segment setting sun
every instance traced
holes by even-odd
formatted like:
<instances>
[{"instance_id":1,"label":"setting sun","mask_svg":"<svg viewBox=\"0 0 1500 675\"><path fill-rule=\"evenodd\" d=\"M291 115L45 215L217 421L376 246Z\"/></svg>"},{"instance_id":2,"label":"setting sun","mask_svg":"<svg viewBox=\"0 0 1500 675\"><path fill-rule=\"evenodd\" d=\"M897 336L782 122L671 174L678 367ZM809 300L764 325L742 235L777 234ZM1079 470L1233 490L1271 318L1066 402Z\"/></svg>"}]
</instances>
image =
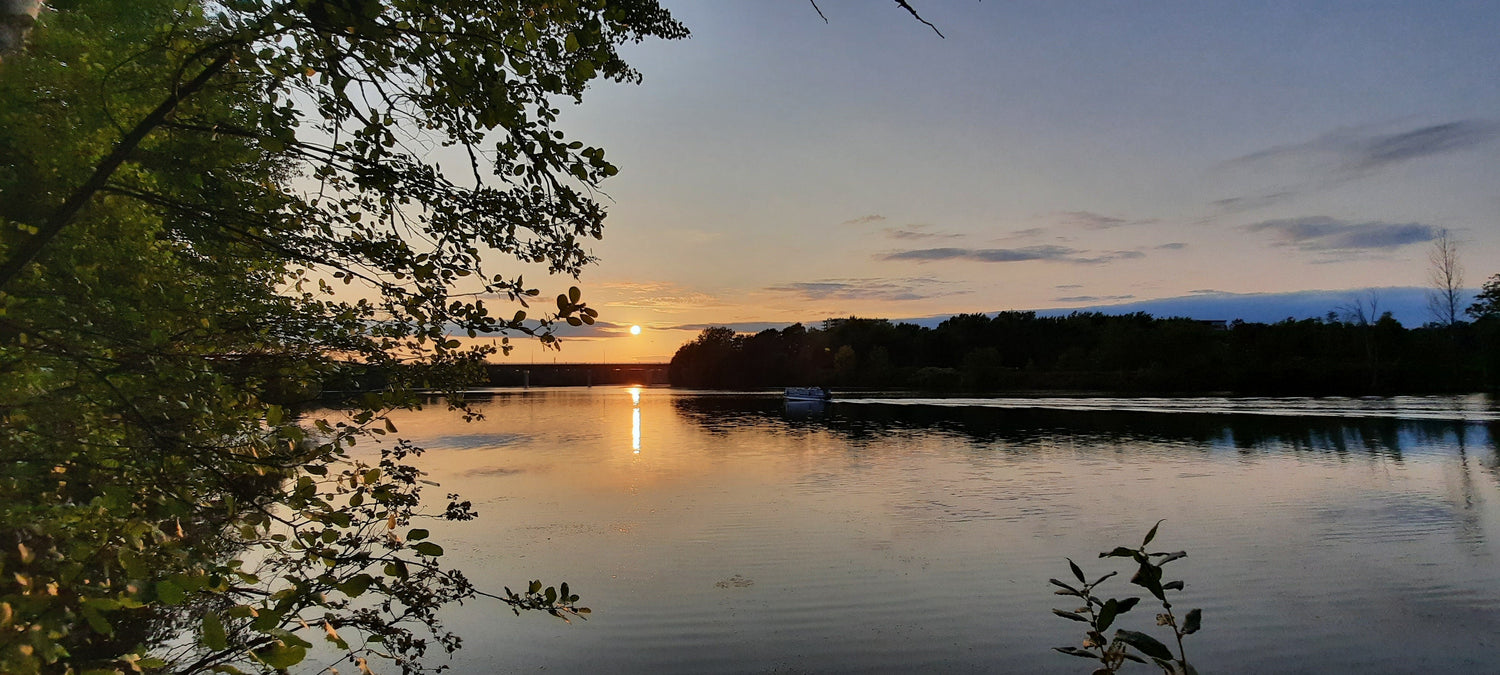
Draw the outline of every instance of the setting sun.
<instances>
[{"instance_id":1,"label":"setting sun","mask_svg":"<svg viewBox=\"0 0 1500 675\"><path fill-rule=\"evenodd\" d=\"M641 327L638 325L632 325L629 330L630 334L635 335L640 335L642 331Z\"/></svg>"}]
</instances>

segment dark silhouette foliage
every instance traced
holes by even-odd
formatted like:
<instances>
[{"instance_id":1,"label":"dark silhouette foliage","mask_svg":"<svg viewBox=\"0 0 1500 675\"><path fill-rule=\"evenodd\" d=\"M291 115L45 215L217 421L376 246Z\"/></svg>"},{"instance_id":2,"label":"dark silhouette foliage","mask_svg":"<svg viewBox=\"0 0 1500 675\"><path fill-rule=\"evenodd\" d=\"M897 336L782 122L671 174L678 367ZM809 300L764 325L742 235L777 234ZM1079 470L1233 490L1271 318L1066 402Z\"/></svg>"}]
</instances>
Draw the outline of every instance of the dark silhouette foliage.
<instances>
[{"instance_id":1,"label":"dark silhouette foliage","mask_svg":"<svg viewBox=\"0 0 1500 675\"><path fill-rule=\"evenodd\" d=\"M812 385L865 388L907 388L934 391L999 391L1228 392L1282 394L1378 394L1400 392L1472 391L1496 388L1496 356L1500 341L1500 316L1484 315L1478 322L1407 329L1387 313L1377 318L1288 319L1274 324L1203 321L1136 314L1075 313L1065 317L1044 317L1029 311L955 315L933 328L879 319L831 319L815 330L799 325L742 336L725 327L711 327L679 349L669 366L673 385L709 388L744 388Z\"/></svg>"}]
</instances>

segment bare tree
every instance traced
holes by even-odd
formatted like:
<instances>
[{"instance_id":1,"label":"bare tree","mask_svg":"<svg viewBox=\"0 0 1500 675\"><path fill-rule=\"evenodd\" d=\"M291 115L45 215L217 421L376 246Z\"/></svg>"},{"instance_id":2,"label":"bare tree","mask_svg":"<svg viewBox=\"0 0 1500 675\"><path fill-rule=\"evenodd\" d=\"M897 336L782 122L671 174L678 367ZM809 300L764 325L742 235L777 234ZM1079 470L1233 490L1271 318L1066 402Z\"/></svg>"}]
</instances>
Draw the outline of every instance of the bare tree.
<instances>
[{"instance_id":1,"label":"bare tree","mask_svg":"<svg viewBox=\"0 0 1500 675\"><path fill-rule=\"evenodd\" d=\"M1345 323L1357 326L1366 327L1374 325L1381 317L1379 295L1372 289L1368 289L1363 294L1352 297L1348 302L1338 305L1335 309L1339 317Z\"/></svg>"},{"instance_id":2,"label":"bare tree","mask_svg":"<svg viewBox=\"0 0 1500 675\"><path fill-rule=\"evenodd\" d=\"M1436 322L1444 326L1452 326L1461 321L1463 311L1462 302L1463 269L1458 257L1458 242L1447 229L1442 229L1434 241L1429 252L1429 281L1431 288L1428 295L1429 312Z\"/></svg>"}]
</instances>

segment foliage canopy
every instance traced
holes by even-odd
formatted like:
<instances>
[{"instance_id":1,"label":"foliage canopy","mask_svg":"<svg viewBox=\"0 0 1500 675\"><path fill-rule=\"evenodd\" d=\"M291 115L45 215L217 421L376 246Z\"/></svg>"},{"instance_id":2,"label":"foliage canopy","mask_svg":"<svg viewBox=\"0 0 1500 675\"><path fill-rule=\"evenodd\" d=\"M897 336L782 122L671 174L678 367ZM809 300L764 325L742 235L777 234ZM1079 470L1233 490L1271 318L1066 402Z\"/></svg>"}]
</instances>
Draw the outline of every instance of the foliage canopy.
<instances>
[{"instance_id":1,"label":"foliage canopy","mask_svg":"<svg viewBox=\"0 0 1500 675\"><path fill-rule=\"evenodd\" d=\"M422 404L418 388L456 391L494 347L450 338L519 331L552 343L552 322L591 323L595 315L574 290L532 317L524 309L541 291L482 263L503 260L573 276L592 260L584 243L600 236L604 211L591 195L614 170L602 152L557 130L558 100L580 100L589 81L640 79L616 51L625 42L686 36L686 30L651 0L480 3L476 0L58 0L45 6L25 48L0 66L0 490L0 672L271 671L294 666L318 640L360 668L378 655L413 673L429 647L459 644L436 620L440 605L479 594L459 573L439 566L442 550L418 519L468 519L474 512L454 495L439 514L421 509L422 474L404 461L421 450L401 441L355 453L357 441L396 433L386 413ZM340 411L306 409L321 382L367 380L374 371L387 385ZM494 596L514 608L576 613L576 595L534 582L523 592ZM445 170L434 157L461 157L457 172Z\"/></svg>"}]
</instances>

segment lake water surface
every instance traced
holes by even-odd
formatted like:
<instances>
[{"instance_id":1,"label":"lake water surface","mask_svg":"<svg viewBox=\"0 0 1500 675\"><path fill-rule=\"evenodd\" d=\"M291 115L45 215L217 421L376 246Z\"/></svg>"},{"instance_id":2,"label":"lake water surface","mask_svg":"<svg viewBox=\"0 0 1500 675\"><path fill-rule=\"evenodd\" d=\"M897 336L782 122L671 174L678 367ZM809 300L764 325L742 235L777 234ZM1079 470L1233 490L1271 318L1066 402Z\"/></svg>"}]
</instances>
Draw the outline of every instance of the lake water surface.
<instances>
[{"instance_id":1,"label":"lake water surface","mask_svg":"<svg viewBox=\"0 0 1500 675\"><path fill-rule=\"evenodd\" d=\"M484 421L466 424L439 406L395 418L402 436L430 449L419 462L435 481L475 502L480 519L435 530L454 564L483 588L567 581L594 614L570 625L543 615L516 616L491 601L472 602L446 615L466 640L451 664L456 672L1090 672L1089 663L1049 649L1080 643L1081 625L1052 616L1050 608L1074 609L1046 580L1068 577L1067 555L1092 576L1125 566L1095 555L1118 544L1134 546L1154 521L1165 519L1154 547L1189 552L1167 570L1187 583L1178 606L1204 609L1203 628L1186 646L1200 672L1500 672L1500 462L1493 436L1500 428L1495 406L1487 397L1375 399L961 399L861 398L825 404L786 404L779 395L640 388L493 391L476 397ZM1145 601L1116 626L1161 634ZM1125 571L1106 595L1137 595Z\"/></svg>"}]
</instances>

